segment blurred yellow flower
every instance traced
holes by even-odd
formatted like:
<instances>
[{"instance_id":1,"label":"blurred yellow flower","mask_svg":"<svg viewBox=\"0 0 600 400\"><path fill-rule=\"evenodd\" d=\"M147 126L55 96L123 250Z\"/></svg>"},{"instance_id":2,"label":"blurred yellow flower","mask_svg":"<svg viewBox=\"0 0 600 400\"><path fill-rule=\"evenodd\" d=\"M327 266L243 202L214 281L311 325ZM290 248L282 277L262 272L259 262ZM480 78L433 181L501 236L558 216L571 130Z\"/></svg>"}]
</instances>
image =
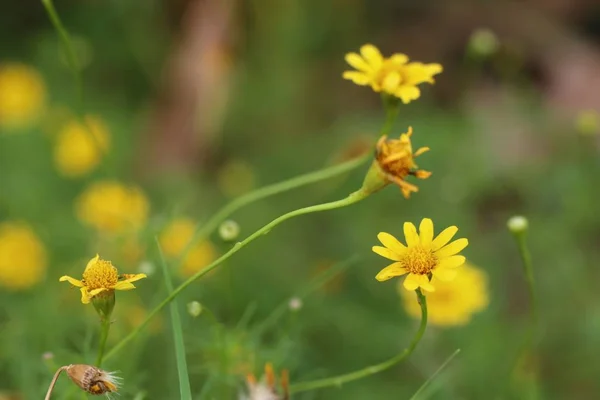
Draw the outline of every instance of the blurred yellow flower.
<instances>
[{"instance_id":1,"label":"blurred yellow flower","mask_svg":"<svg viewBox=\"0 0 600 400\"><path fill-rule=\"evenodd\" d=\"M35 285L44 279L47 266L47 254L44 246L32 229L24 223L14 222L4 222L0 224L0 286L13 290L17 290L26 289Z\"/></svg>"},{"instance_id":2,"label":"blurred yellow flower","mask_svg":"<svg viewBox=\"0 0 600 400\"><path fill-rule=\"evenodd\" d=\"M70 121L59 131L54 148L54 158L55 164L59 172L64 176L71 178L76 178L84 175L90 172L97 167L109 147L110 135L108 129L101 119L91 116L85 116L85 122L74 120Z\"/></svg>"},{"instance_id":3,"label":"blurred yellow flower","mask_svg":"<svg viewBox=\"0 0 600 400\"><path fill-rule=\"evenodd\" d=\"M395 262L382 270L377 274L376 279L380 281L384 281L400 275L408 274L403 284L407 290L415 290L420 287L429 292L435 291L435 285L430 281L431 275L441 281L452 281L457 274L457 268L465 263L465 257L457 254L468 245L468 241L465 237L449 243L458 230L456 226L447 227L434 239L434 229L432 220L424 217L419 227L420 235L417 231L415 225L409 222L404 222L404 233L407 245L403 244L390 234L384 232L378 233L378 238L385 247L373 246L372 250L376 253Z\"/></svg>"},{"instance_id":4,"label":"blurred yellow flower","mask_svg":"<svg viewBox=\"0 0 600 400\"><path fill-rule=\"evenodd\" d=\"M144 193L138 188L134 186L127 186L115 181L100 181L90 185L77 199L75 205L77 217L84 223L103 233L116 234L140 230L146 222L149 209L149 203Z\"/></svg>"},{"instance_id":5,"label":"blurred yellow flower","mask_svg":"<svg viewBox=\"0 0 600 400\"><path fill-rule=\"evenodd\" d=\"M78 280L66 275L61 277L59 281L67 281L73 285L80 288L81 294L81 303L88 304L96 296L104 292L112 292L115 290L130 290L136 287L131 283L144 278L146 274L118 274L117 268L113 266L111 262L101 259L97 255L89 261L83 273L83 280Z\"/></svg>"},{"instance_id":6,"label":"blurred yellow flower","mask_svg":"<svg viewBox=\"0 0 600 400\"><path fill-rule=\"evenodd\" d=\"M466 262L454 281L449 282L441 281L434 277L431 282L435 286L436 291L427 295L428 320L430 324L441 326L451 326L468 324L474 313L481 311L489 305L489 298L486 273ZM421 318L421 309L413 294L402 289L399 284L398 288L402 298L404 307L409 315L415 318Z\"/></svg>"},{"instance_id":7,"label":"blurred yellow flower","mask_svg":"<svg viewBox=\"0 0 600 400\"><path fill-rule=\"evenodd\" d=\"M46 95L46 87L42 77L37 70L29 66L18 63L8 63L4 64L0 64L0 127L17 128L29 125L41 115L45 107Z\"/></svg>"},{"instance_id":8,"label":"blurred yellow flower","mask_svg":"<svg viewBox=\"0 0 600 400\"><path fill-rule=\"evenodd\" d=\"M414 185L409 183L404 180L409 174L420 179L427 179L432 173L424 170L419 170L414 158L428 151L429 147L422 147L413 153L410 136L411 137L413 132L412 127L408 127L408 132L401 134L400 139L387 139L387 136L382 136L379 140L376 147L376 161L383 175L386 180L399 186L405 198L410 198L411 192L417 192L418 188Z\"/></svg>"},{"instance_id":9,"label":"blurred yellow flower","mask_svg":"<svg viewBox=\"0 0 600 400\"><path fill-rule=\"evenodd\" d=\"M433 76L442 72L442 66L436 63L426 64L419 62L410 62L407 55L397 53L388 58L384 58L378 48L370 44L361 46L360 53L348 53L345 57L346 62L356 70L343 72L343 78L350 80L358 85L364 86L369 85L376 92L383 92L401 99L404 105L419 98L421 93L417 85L424 83L434 84Z\"/></svg>"},{"instance_id":10,"label":"blurred yellow flower","mask_svg":"<svg viewBox=\"0 0 600 400\"><path fill-rule=\"evenodd\" d=\"M591 136L600 134L600 113L594 110L583 110L578 113L575 120L575 125L577 130L580 134L585 136L587 135Z\"/></svg>"},{"instance_id":11,"label":"blurred yellow flower","mask_svg":"<svg viewBox=\"0 0 600 400\"><path fill-rule=\"evenodd\" d=\"M243 160L231 160L221 167L217 173L217 183L220 190L228 197L235 197L247 192L255 186L256 182L256 176L253 167Z\"/></svg>"},{"instance_id":12,"label":"blurred yellow flower","mask_svg":"<svg viewBox=\"0 0 600 400\"><path fill-rule=\"evenodd\" d=\"M165 256L175 259L179 258L182 253L192 238L196 229L193 221L188 218L177 218L170 223L162 232L159 238L160 243ZM208 265L216 258L217 254L215 247L210 241L203 241L196 244L191 248L182 264L180 272L182 276L189 277Z\"/></svg>"}]
</instances>

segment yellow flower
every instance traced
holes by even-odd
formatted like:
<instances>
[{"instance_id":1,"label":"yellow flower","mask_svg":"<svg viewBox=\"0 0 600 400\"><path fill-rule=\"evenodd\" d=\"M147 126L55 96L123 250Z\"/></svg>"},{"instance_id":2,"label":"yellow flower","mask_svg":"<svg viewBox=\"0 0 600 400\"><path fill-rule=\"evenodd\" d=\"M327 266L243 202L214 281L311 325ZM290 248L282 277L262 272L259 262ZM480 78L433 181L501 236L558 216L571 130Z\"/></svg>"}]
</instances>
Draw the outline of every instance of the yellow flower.
<instances>
[{"instance_id":1,"label":"yellow flower","mask_svg":"<svg viewBox=\"0 0 600 400\"><path fill-rule=\"evenodd\" d=\"M370 44L361 46L360 53L348 53L345 58L348 64L357 70L355 71L345 71L342 77L362 86L369 85L376 92L383 92L399 98L405 104L420 97L420 89L416 86L422 83L434 83L433 76L442 72L442 66L436 63L426 64L419 62L409 62L408 56L397 53L388 58L384 58L378 48Z\"/></svg>"},{"instance_id":2,"label":"yellow flower","mask_svg":"<svg viewBox=\"0 0 600 400\"><path fill-rule=\"evenodd\" d=\"M427 295L428 320L430 324L441 326L454 326L467 324L471 319L474 313L481 311L489 305L489 299L486 273L467 262L461 269L455 280L448 282L441 281L434 277L431 283L435 285L436 291ZM404 307L409 315L415 318L421 318L421 310L419 305L416 301L413 294L399 287L399 291L402 298Z\"/></svg>"},{"instance_id":3,"label":"yellow flower","mask_svg":"<svg viewBox=\"0 0 600 400\"><path fill-rule=\"evenodd\" d=\"M195 224L190 218L179 218L172 221L162 232L159 238L163 252L169 258L178 259L194 235L195 229ZM182 264L180 271L182 275L187 277L194 274L212 262L216 257L217 253L213 244L209 241L203 241L196 244L191 248Z\"/></svg>"},{"instance_id":4,"label":"yellow flower","mask_svg":"<svg viewBox=\"0 0 600 400\"><path fill-rule=\"evenodd\" d=\"M75 205L77 217L84 223L104 233L113 234L135 231L143 227L147 219L149 207L147 198L139 188L132 186L126 186L116 181L100 181L90 185L78 198Z\"/></svg>"},{"instance_id":5,"label":"yellow flower","mask_svg":"<svg viewBox=\"0 0 600 400\"><path fill-rule=\"evenodd\" d=\"M5 222L0 224L0 285L6 288L14 290L26 289L35 285L44 279L47 265L47 257L45 247L31 228L22 223L14 222Z\"/></svg>"},{"instance_id":6,"label":"yellow flower","mask_svg":"<svg viewBox=\"0 0 600 400\"><path fill-rule=\"evenodd\" d=\"M131 283L144 278L146 274L123 274L119 275L116 267L114 267L110 261L103 260L97 255L89 261L83 273L83 280L78 280L66 275L61 277L59 281L67 281L73 285L80 288L81 294L81 303L88 304L96 296L103 292L107 292L111 293L115 290L130 290L136 287Z\"/></svg>"},{"instance_id":7,"label":"yellow flower","mask_svg":"<svg viewBox=\"0 0 600 400\"><path fill-rule=\"evenodd\" d=\"M378 233L378 238L385 247L373 246L372 250L376 253L395 262L382 270L377 274L376 279L380 281L384 281L400 275L408 274L403 284L407 290L415 290L420 287L429 292L435 291L435 286L430 280L431 275L441 281L450 281L454 279L457 273L457 268L465 263L465 257L457 254L468 245L468 241L465 237L449 243L458 230L456 226L445 228L435 239L432 219L424 218L419 227L420 234L418 234L415 225L409 222L404 222L404 233L406 240L406 246L389 234L384 232Z\"/></svg>"},{"instance_id":8,"label":"yellow flower","mask_svg":"<svg viewBox=\"0 0 600 400\"><path fill-rule=\"evenodd\" d=\"M43 111L45 106L46 92L46 86L41 76L38 71L31 67L20 63L8 63L0 66L0 125L4 127L15 128L26 126L37 119Z\"/></svg>"},{"instance_id":9,"label":"yellow flower","mask_svg":"<svg viewBox=\"0 0 600 400\"><path fill-rule=\"evenodd\" d=\"M90 172L97 167L108 148L109 144L109 131L103 122L97 117L87 116L84 123L74 120L67 123L58 134L57 140L54 149L54 161L59 172L63 175L70 178L74 178L82 176Z\"/></svg>"},{"instance_id":10,"label":"yellow flower","mask_svg":"<svg viewBox=\"0 0 600 400\"><path fill-rule=\"evenodd\" d=\"M387 139L387 136L382 136L377 143L376 152L376 162L383 175L386 180L399 186L405 198L410 197L411 192L417 192L418 188L414 185L409 183L404 180L408 175L412 175L420 179L427 179L432 173L424 170L419 170L414 158L428 151L429 147L422 147L413 153L410 136L411 137L413 132L412 127L409 127L408 132L401 134L400 139Z\"/></svg>"},{"instance_id":11,"label":"yellow flower","mask_svg":"<svg viewBox=\"0 0 600 400\"><path fill-rule=\"evenodd\" d=\"M582 135L587 136L587 135L591 136L600 134L600 113L594 110L583 110L578 113L575 120L575 125L578 132Z\"/></svg>"}]
</instances>

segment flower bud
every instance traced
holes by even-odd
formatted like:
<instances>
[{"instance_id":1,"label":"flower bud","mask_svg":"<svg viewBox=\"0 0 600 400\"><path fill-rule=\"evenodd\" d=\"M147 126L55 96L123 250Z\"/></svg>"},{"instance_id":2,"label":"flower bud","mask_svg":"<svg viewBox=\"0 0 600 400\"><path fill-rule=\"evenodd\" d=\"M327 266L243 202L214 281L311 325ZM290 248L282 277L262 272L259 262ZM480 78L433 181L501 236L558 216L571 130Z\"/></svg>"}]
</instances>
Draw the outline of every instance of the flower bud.
<instances>
[{"instance_id":1,"label":"flower bud","mask_svg":"<svg viewBox=\"0 0 600 400\"><path fill-rule=\"evenodd\" d=\"M107 372L105 371L90 365L80 364L72 364L65 368L70 379L79 387L86 392L94 395L98 395L117 392L118 388L118 378L111 372Z\"/></svg>"},{"instance_id":2,"label":"flower bud","mask_svg":"<svg viewBox=\"0 0 600 400\"><path fill-rule=\"evenodd\" d=\"M575 120L575 127L578 133L583 136L591 136L600 134L600 114L593 110L584 110L579 112Z\"/></svg>"},{"instance_id":3,"label":"flower bud","mask_svg":"<svg viewBox=\"0 0 600 400\"><path fill-rule=\"evenodd\" d=\"M201 314L202 310L202 304L197 301L192 301L187 304L187 310L189 315L193 317L197 317Z\"/></svg>"},{"instance_id":4,"label":"flower bud","mask_svg":"<svg viewBox=\"0 0 600 400\"><path fill-rule=\"evenodd\" d=\"M115 295L114 290L106 290L94 296L91 300L92 304L103 321L108 320L113 312L115 304Z\"/></svg>"},{"instance_id":5,"label":"flower bud","mask_svg":"<svg viewBox=\"0 0 600 400\"><path fill-rule=\"evenodd\" d=\"M469 52L476 58L486 58L496 53L500 45L499 41L497 37L494 32L489 29L476 29L472 34L469 40L468 47Z\"/></svg>"},{"instance_id":6,"label":"flower bud","mask_svg":"<svg viewBox=\"0 0 600 400\"><path fill-rule=\"evenodd\" d=\"M218 231L220 236L222 240L228 242L236 240L240 233L240 228L239 224L235 221L231 220L226 220L220 224Z\"/></svg>"},{"instance_id":7,"label":"flower bud","mask_svg":"<svg viewBox=\"0 0 600 400\"><path fill-rule=\"evenodd\" d=\"M294 297L289 300L288 306L290 310L296 312L300 310L302 308L303 304L302 299L298 297Z\"/></svg>"},{"instance_id":8,"label":"flower bud","mask_svg":"<svg viewBox=\"0 0 600 400\"><path fill-rule=\"evenodd\" d=\"M528 220L523 216L513 216L508 220L507 225L508 229L514 234L518 234L525 233L528 229Z\"/></svg>"}]
</instances>

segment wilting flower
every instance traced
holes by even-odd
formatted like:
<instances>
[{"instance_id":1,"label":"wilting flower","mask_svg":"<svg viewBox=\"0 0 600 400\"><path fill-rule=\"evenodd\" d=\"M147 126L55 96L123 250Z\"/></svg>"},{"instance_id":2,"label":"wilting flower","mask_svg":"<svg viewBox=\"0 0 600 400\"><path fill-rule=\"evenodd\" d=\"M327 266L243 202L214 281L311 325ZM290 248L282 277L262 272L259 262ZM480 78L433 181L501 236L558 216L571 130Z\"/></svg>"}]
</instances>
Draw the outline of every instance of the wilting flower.
<instances>
[{"instance_id":1,"label":"wilting flower","mask_svg":"<svg viewBox=\"0 0 600 400\"><path fill-rule=\"evenodd\" d=\"M7 63L0 66L0 126L11 128L16 128L28 125L40 116L45 106L46 94L46 86L41 76L38 71L31 67L20 63Z\"/></svg>"},{"instance_id":2,"label":"wilting flower","mask_svg":"<svg viewBox=\"0 0 600 400\"><path fill-rule=\"evenodd\" d=\"M23 223L17 222L5 222L0 224L0 285L6 288L14 290L26 289L38 283L44 279L47 265L47 256L45 248L43 244L35 233L30 227Z\"/></svg>"},{"instance_id":3,"label":"wilting flower","mask_svg":"<svg viewBox=\"0 0 600 400\"><path fill-rule=\"evenodd\" d=\"M193 237L195 230L195 224L190 218L177 218L170 223L162 232L159 238L162 250L166 256L174 259L178 259L186 248ZM209 241L202 241L192 246L184 260L180 271L183 276L191 276L212 262L216 257L216 251L213 244Z\"/></svg>"},{"instance_id":4,"label":"wilting flower","mask_svg":"<svg viewBox=\"0 0 600 400\"><path fill-rule=\"evenodd\" d=\"M412 291L420 287L429 292L435 291L434 283L430 281L431 275L441 281L452 281L458 272L456 268L465 263L465 257L457 254L468 245L468 241L465 237L449 243L458 230L456 226L447 227L434 239L434 229L432 220L424 217L419 227L420 235L417 231L415 225L409 222L404 222L404 233L406 241L406 246L388 233L382 232L378 234L378 238L385 247L373 246L372 250L376 253L395 262L381 270L375 278L380 281L384 281L400 275L408 274L403 283L405 288Z\"/></svg>"},{"instance_id":5,"label":"wilting flower","mask_svg":"<svg viewBox=\"0 0 600 400\"><path fill-rule=\"evenodd\" d=\"M240 395L240 400L285 400L289 399L289 375L287 370L282 371L280 380L281 394L278 393L276 379L272 364L268 363L265 366L265 372L264 381L258 382L256 378L252 373L247 376L247 387L248 393Z\"/></svg>"},{"instance_id":6,"label":"wilting flower","mask_svg":"<svg viewBox=\"0 0 600 400\"><path fill-rule=\"evenodd\" d=\"M96 117L87 116L84 122L75 120L70 121L59 131L54 149L54 161L59 172L63 175L70 178L74 178L82 176L90 172L97 167L106 151L108 150L110 135L108 130L102 120Z\"/></svg>"},{"instance_id":7,"label":"wilting flower","mask_svg":"<svg viewBox=\"0 0 600 400\"><path fill-rule=\"evenodd\" d=\"M142 191L134 186L127 186L115 181L100 181L92 184L80 195L75 204L77 217L84 223L95 228L102 233L115 234L136 231L143 227L147 219L149 207L148 200Z\"/></svg>"},{"instance_id":8,"label":"wilting flower","mask_svg":"<svg viewBox=\"0 0 600 400\"><path fill-rule=\"evenodd\" d=\"M114 393L118 391L118 387L119 379L114 372L108 372L92 366L83 364L73 364L66 367L66 371L70 379L79 387L86 392L93 395L98 395Z\"/></svg>"},{"instance_id":9,"label":"wilting flower","mask_svg":"<svg viewBox=\"0 0 600 400\"><path fill-rule=\"evenodd\" d=\"M369 85L376 92L383 92L401 99L404 104L419 98L421 93L417 85L424 83L434 84L433 76L442 72L442 66L436 63L426 64L419 62L410 62L407 55L397 53L388 58L384 58L378 48L370 44L361 46L360 53L348 53L345 58L346 62L356 70L343 72L343 78L348 79L361 86Z\"/></svg>"},{"instance_id":10,"label":"wilting flower","mask_svg":"<svg viewBox=\"0 0 600 400\"><path fill-rule=\"evenodd\" d=\"M440 280L434 277L431 282L436 288L435 292L427 294L428 322L433 325L444 326L450 326L465 325L470 321L474 314L486 308L489 302L486 273L466 262L461 268L460 274L452 281L448 282ZM404 308L411 317L421 318L421 308L414 298L414 294L402 289L399 284L398 288L403 301Z\"/></svg>"},{"instance_id":11,"label":"wilting flower","mask_svg":"<svg viewBox=\"0 0 600 400\"><path fill-rule=\"evenodd\" d=\"M144 278L146 274L123 274L119 275L116 267L114 267L110 261L103 260L97 255L89 261L83 273L83 280L78 280L66 275L61 277L59 281L67 281L73 285L80 288L81 294L81 302L86 305L95 297L102 293L113 294L115 290L130 290L136 287L131 283Z\"/></svg>"},{"instance_id":12,"label":"wilting flower","mask_svg":"<svg viewBox=\"0 0 600 400\"><path fill-rule=\"evenodd\" d=\"M410 175L420 179L427 179L431 174L431 172L419 169L415 162L414 158L428 151L429 147L422 147L413 153L411 138L413 132L412 127L408 127L408 132L401 134L400 139L388 139L387 136L382 136L377 143L376 152L376 158L371 167L364 182L363 187L373 191L377 190L390 183L396 183L400 188L404 197L409 199L411 192L417 192L418 188L413 184L407 182L405 178Z\"/></svg>"}]
</instances>

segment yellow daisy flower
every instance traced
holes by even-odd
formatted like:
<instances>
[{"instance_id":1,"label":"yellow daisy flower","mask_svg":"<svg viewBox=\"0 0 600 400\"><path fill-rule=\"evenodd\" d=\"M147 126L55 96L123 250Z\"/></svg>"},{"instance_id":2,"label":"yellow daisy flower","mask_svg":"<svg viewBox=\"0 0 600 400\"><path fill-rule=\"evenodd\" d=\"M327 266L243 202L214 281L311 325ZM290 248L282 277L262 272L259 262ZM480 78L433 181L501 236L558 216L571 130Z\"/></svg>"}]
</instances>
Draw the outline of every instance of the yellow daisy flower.
<instances>
[{"instance_id":1,"label":"yellow daisy flower","mask_svg":"<svg viewBox=\"0 0 600 400\"><path fill-rule=\"evenodd\" d=\"M385 247L373 246L372 250L376 253L395 262L381 270L375 278L380 281L384 281L400 275L408 274L403 284L407 290L415 290L420 287L429 292L435 291L434 283L430 282L431 276L443 281L452 281L458 272L456 268L465 263L465 257L457 254L468 245L468 241L465 237L449 243L458 230L456 226L447 227L434 239L434 229L432 219L425 218L421 221L418 234L415 225L409 222L404 222L404 233L406 240L406 246L390 234L384 232L378 233L378 238Z\"/></svg>"},{"instance_id":2,"label":"yellow daisy flower","mask_svg":"<svg viewBox=\"0 0 600 400\"><path fill-rule=\"evenodd\" d=\"M0 286L12 290L22 290L27 289L41 282L45 277L47 265L47 253L44 245L34 231L27 225L23 223L11 221L0 223Z\"/></svg>"},{"instance_id":3,"label":"yellow daisy flower","mask_svg":"<svg viewBox=\"0 0 600 400\"><path fill-rule=\"evenodd\" d=\"M409 127L407 132L402 134L399 139L387 139L387 136L382 136L379 140L376 147L376 160L386 179L390 182L397 184L400 188L405 198L409 198L411 192L417 192L418 188L414 185L409 183L404 180L408 175L412 175L420 179L427 179L432 173L424 170L419 170L414 158L430 150L429 147L422 147L413 153L410 136L411 137L413 132L412 127Z\"/></svg>"},{"instance_id":4,"label":"yellow daisy flower","mask_svg":"<svg viewBox=\"0 0 600 400\"><path fill-rule=\"evenodd\" d=\"M97 255L89 261L83 273L83 280L78 280L66 275L61 277L59 281L67 281L73 285L80 288L81 294L81 302L88 305L94 297L104 292L112 292L115 290L128 290L135 289L135 286L131 283L141 279L146 278L146 274L123 274L119 275L116 267L114 267L110 261L103 260Z\"/></svg>"},{"instance_id":5,"label":"yellow daisy flower","mask_svg":"<svg viewBox=\"0 0 600 400\"><path fill-rule=\"evenodd\" d=\"M46 101L46 86L42 77L36 69L24 64L18 63L6 63L0 65L0 127L17 128L29 125L41 115L45 107Z\"/></svg>"},{"instance_id":6,"label":"yellow daisy flower","mask_svg":"<svg viewBox=\"0 0 600 400\"><path fill-rule=\"evenodd\" d=\"M461 271L453 281L449 282L442 281L434 277L431 282L437 290L427 296L428 323L439 326L458 326L468 324L475 313L482 311L488 306L489 302L487 279L485 272L468 263L461 266ZM421 318L421 309L418 303L414 301L414 294L402 289L399 284L398 289L403 301L403 305L407 313L412 317Z\"/></svg>"},{"instance_id":7,"label":"yellow daisy flower","mask_svg":"<svg viewBox=\"0 0 600 400\"><path fill-rule=\"evenodd\" d=\"M397 53L388 58L384 58L378 48L371 44L364 44L360 50L360 54L354 53L348 53L345 57L346 62L356 70L343 72L343 78L351 81L358 85L364 86L369 85L376 92L383 92L401 99L404 105L419 98L421 93L417 85L424 83L434 84L433 76L442 72L443 67L438 63L425 64L418 62L410 62L407 55Z\"/></svg>"}]
</instances>

